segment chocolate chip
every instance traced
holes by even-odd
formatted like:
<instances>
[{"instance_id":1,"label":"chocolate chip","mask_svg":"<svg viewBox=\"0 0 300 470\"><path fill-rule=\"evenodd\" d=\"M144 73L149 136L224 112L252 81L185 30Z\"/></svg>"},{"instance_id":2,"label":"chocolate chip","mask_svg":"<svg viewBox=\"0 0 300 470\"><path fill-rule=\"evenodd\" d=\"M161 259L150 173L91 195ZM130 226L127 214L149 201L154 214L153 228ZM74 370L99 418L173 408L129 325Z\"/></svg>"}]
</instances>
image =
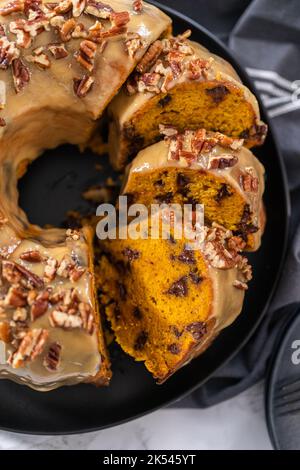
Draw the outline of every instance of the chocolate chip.
<instances>
[{"instance_id":1,"label":"chocolate chip","mask_svg":"<svg viewBox=\"0 0 300 470\"><path fill-rule=\"evenodd\" d=\"M229 189L227 184L223 183L219 189L215 197L214 196L215 201L219 203L222 200L227 197L230 197L232 194L230 190Z\"/></svg>"},{"instance_id":2,"label":"chocolate chip","mask_svg":"<svg viewBox=\"0 0 300 470\"><path fill-rule=\"evenodd\" d=\"M183 276L183 277L173 283L167 292L168 294L173 295L177 297L183 297L187 296L188 291L187 282L187 276Z\"/></svg>"},{"instance_id":3,"label":"chocolate chip","mask_svg":"<svg viewBox=\"0 0 300 470\"><path fill-rule=\"evenodd\" d=\"M128 247L127 247L122 251L123 255L127 257L129 261L132 261L138 259L140 256L140 252L137 250L132 249Z\"/></svg>"},{"instance_id":4,"label":"chocolate chip","mask_svg":"<svg viewBox=\"0 0 300 470\"><path fill-rule=\"evenodd\" d=\"M142 313L140 309L138 308L140 307L135 307L133 311L133 315L135 318L140 320L141 318L142 320Z\"/></svg>"},{"instance_id":5,"label":"chocolate chip","mask_svg":"<svg viewBox=\"0 0 300 470\"><path fill-rule=\"evenodd\" d=\"M134 349L137 351L141 351L144 347L147 341L148 337L148 333L144 331L142 331L137 337L135 342L134 345Z\"/></svg>"},{"instance_id":6,"label":"chocolate chip","mask_svg":"<svg viewBox=\"0 0 300 470\"><path fill-rule=\"evenodd\" d=\"M189 276L192 282L196 285L199 285L203 280L203 276L202 278L199 274L192 272L189 275Z\"/></svg>"},{"instance_id":7,"label":"chocolate chip","mask_svg":"<svg viewBox=\"0 0 300 470\"><path fill-rule=\"evenodd\" d=\"M118 282L117 284L118 286L119 293L121 300L126 300L127 293L126 288L123 283Z\"/></svg>"},{"instance_id":8,"label":"chocolate chip","mask_svg":"<svg viewBox=\"0 0 300 470\"><path fill-rule=\"evenodd\" d=\"M198 341L206 334L207 334L207 326L205 322L193 322L185 327L186 331L187 331L192 334L193 338Z\"/></svg>"},{"instance_id":9,"label":"chocolate chip","mask_svg":"<svg viewBox=\"0 0 300 470\"><path fill-rule=\"evenodd\" d=\"M180 188L184 187L190 183L190 178L184 174L182 173L178 173L176 180L177 186Z\"/></svg>"},{"instance_id":10,"label":"chocolate chip","mask_svg":"<svg viewBox=\"0 0 300 470\"><path fill-rule=\"evenodd\" d=\"M154 182L154 186L161 187L165 185L165 184L162 179L160 179Z\"/></svg>"},{"instance_id":11,"label":"chocolate chip","mask_svg":"<svg viewBox=\"0 0 300 470\"><path fill-rule=\"evenodd\" d=\"M158 103L159 105L159 106L163 107L167 105L172 99L172 97L171 96L167 94L167 95L160 99Z\"/></svg>"},{"instance_id":12,"label":"chocolate chip","mask_svg":"<svg viewBox=\"0 0 300 470\"><path fill-rule=\"evenodd\" d=\"M170 353L175 355L179 354L181 350L178 344L174 343L171 344L167 346L169 347L167 348Z\"/></svg>"},{"instance_id":13,"label":"chocolate chip","mask_svg":"<svg viewBox=\"0 0 300 470\"><path fill-rule=\"evenodd\" d=\"M223 101L226 95L230 93L230 92L226 86L222 85L218 85L218 86L208 89L205 90L206 94L211 97L214 103L217 104Z\"/></svg>"},{"instance_id":14,"label":"chocolate chip","mask_svg":"<svg viewBox=\"0 0 300 470\"><path fill-rule=\"evenodd\" d=\"M178 256L178 260L186 264L195 264L196 260L195 261L195 256L193 250L184 249L182 253Z\"/></svg>"},{"instance_id":15,"label":"chocolate chip","mask_svg":"<svg viewBox=\"0 0 300 470\"><path fill-rule=\"evenodd\" d=\"M251 216L251 210L249 204L245 204L243 212L240 222L241 225L246 224L249 220Z\"/></svg>"}]
</instances>

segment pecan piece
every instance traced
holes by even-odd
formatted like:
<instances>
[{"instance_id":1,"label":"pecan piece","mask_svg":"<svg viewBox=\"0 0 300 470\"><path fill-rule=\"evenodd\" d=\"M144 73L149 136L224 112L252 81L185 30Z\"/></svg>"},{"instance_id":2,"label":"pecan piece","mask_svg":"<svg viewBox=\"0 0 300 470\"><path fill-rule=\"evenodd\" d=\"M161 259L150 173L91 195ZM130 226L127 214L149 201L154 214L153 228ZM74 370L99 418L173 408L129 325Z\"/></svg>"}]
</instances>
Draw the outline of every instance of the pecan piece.
<instances>
[{"instance_id":1,"label":"pecan piece","mask_svg":"<svg viewBox=\"0 0 300 470\"><path fill-rule=\"evenodd\" d=\"M76 26L76 22L73 17L65 22L59 30L59 32L61 39L63 42L67 42L71 39L72 35L73 32Z\"/></svg>"},{"instance_id":2,"label":"pecan piece","mask_svg":"<svg viewBox=\"0 0 300 470\"><path fill-rule=\"evenodd\" d=\"M47 282L52 281L55 277L57 269L58 263L56 259L49 257L47 260L46 265L44 271L44 277Z\"/></svg>"},{"instance_id":3,"label":"pecan piece","mask_svg":"<svg viewBox=\"0 0 300 470\"><path fill-rule=\"evenodd\" d=\"M77 230L67 229L66 232L66 240L72 241L78 241L80 238L80 232ZM88 77L91 78L93 77Z\"/></svg>"},{"instance_id":4,"label":"pecan piece","mask_svg":"<svg viewBox=\"0 0 300 470\"><path fill-rule=\"evenodd\" d=\"M12 64L13 60L18 58L20 54L20 52L17 48L15 43L8 40L6 36L2 36L4 37L0 37L0 69L6 69Z\"/></svg>"},{"instance_id":5,"label":"pecan piece","mask_svg":"<svg viewBox=\"0 0 300 470\"><path fill-rule=\"evenodd\" d=\"M13 21L9 24L9 28L11 33L16 35L16 43L19 47L26 48L30 47L32 40L30 35L28 31L25 31L25 20L19 19L15 21Z\"/></svg>"},{"instance_id":6,"label":"pecan piece","mask_svg":"<svg viewBox=\"0 0 300 470\"><path fill-rule=\"evenodd\" d=\"M66 329L71 329L82 328L83 324L82 318L78 316L74 315L70 315L67 313L58 310L54 310L50 313L49 320L52 327L58 327Z\"/></svg>"},{"instance_id":7,"label":"pecan piece","mask_svg":"<svg viewBox=\"0 0 300 470\"><path fill-rule=\"evenodd\" d=\"M27 312L26 308L22 307L18 307L14 312L12 317L14 322L26 322L27 318Z\"/></svg>"},{"instance_id":8,"label":"pecan piece","mask_svg":"<svg viewBox=\"0 0 300 470\"><path fill-rule=\"evenodd\" d=\"M82 78L78 79L73 79L73 84L75 94L80 98L84 98L87 94L91 89L94 82L94 78L87 75L84 75Z\"/></svg>"},{"instance_id":9,"label":"pecan piece","mask_svg":"<svg viewBox=\"0 0 300 470\"><path fill-rule=\"evenodd\" d=\"M244 282L237 280L236 279L233 283L233 286L240 290L248 290L248 285Z\"/></svg>"},{"instance_id":10,"label":"pecan piece","mask_svg":"<svg viewBox=\"0 0 300 470\"><path fill-rule=\"evenodd\" d=\"M62 346L57 342L53 342L55 343L50 344L48 352L44 359L43 364L47 369L51 371L55 371L58 369L60 360Z\"/></svg>"},{"instance_id":11,"label":"pecan piece","mask_svg":"<svg viewBox=\"0 0 300 470\"><path fill-rule=\"evenodd\" d=\"M38 263L42 261L43 259L42 255L41 254L38 250L28 250L30 251L23 252L20 256L21 259L28 262L34 263Z\"/></svg>"},{"instance_id":12,"label":"pecan piece","mask_svg":"<svg viewBox=\"0 0 300 470\"><path fill-rule=\"evenodd\" d=\"M69 279L70 277L71 282L77 282L85 272L85 268L84 268L80 266L75 266L70 272Z\"/></svg>"},{"instance_id":13,"label":"pecan piece","mask_svg":"<svg viewBox=\"0 0 300 470\"><path fill-rule=\"evenodd\" d=\"M30 55L26 57L26 60L33 63L38 66L42 70L50 68L51 64L51 63L48 57L45 53L39 53L35 55Z\"/></svg>"},{"instance_id":14,"label":"pecan piece","mask_svg":"<svg viewBox=\"0 0 300 470\"><path fill-rule=\"evenodd\" d=\"M133 10L137 13L141 13L143 9L143 1L141 0L134 0L133 3Z\"/></svg>"},{"instance_id":15,"label":"pecan piece","mask_svg":"<svg viewBox=\"0 0 300 470\"><path fill-rule=\"evenodd\" d=\"M143 40L142 42L141 36L137 33L127 33L127 35L125 41L125 48L129 56L129 57L133 59L138 51L139 50L144 47L145 44Z\"/></svg>"},{"instance_id":16,"label":"pecan piece","mask_svg":"<svg viewBox=\"0 0 300 470\"><path fill-rule=\"evenodd\" d=\"M74 56L76 60L81 66L85 68L90 72L92 72L94 67L94 63L96 52L97 47L95 43L91 41L87 40L83 40L80 44L79 51L75 52Z\"/></svg>"},{"instance_id":17,"label":"pecan piece","mask_svg":"<svg viewBox=\"0 0 300 470\"><path fill-rule=\"evenodd\" d=\"M125 11L121 12L114 12L112 13L110 18L113 26L118 27L124 27L130 20L130 16L128 11Z\"/></svg>"},{"instance_id":18,"label":"pecan piece","mask_svg":"<svg viewBox=\"0 0 300 470\"><path fill-rule=\"evenodd\" d=\"M19 346L16 352L9 358L9 362L13 368L23 367L26 362L34 360L43 350L48 336L48 331L44 329L39 328L30 330L26 333Z\"/></svg>"},{"instance_id":19,"label":"pecan piece","mask_svg":"<svg viewBox=\"0 0 300 470\"><path fill-rule=\"evenodd\" d=\"M208 168L209 169L223 169L227 168L232 167L237 164L239 158L233 155L224 155L226 154L218 156L214 156L209 159Z\"/></svg>"},{"instance_id":20,"label":"pecan piece","mask_svg":"<svg viewBox=\"0 0 300 470\"><path fill-rule=\"evenodd\" d=\"M245 192L252 192L257 193L258 189L259 183L258 177L256 176L253 168L249 168L244 174L241 174L240 179L240 185Z\"/></svg>"},{"instance_id":21,"label":"pecan piece","mask_svg":"<svg viewBox=\"0 0 300 470\"><path fill-rule=\"evenodd\" d=\"M87 38L88 36L88 34L86 30L85 29L84 25L82 23L78 23L75 27L72 33L72 38L76 39L81 38Z\"/></svg>"},{"instance_id":22,"label":"pecan piece","mask_svg":"<svg viewBox=\"0 0 300 470\"><path fill-rule=\"evenodd\" d=\"M92 334L94 329L94 318L92 310L89 304L84 302L80 302L79 305L79 312L81 316L83 329L84 328L88 333L88 334Z\"/></svg>"},{"instance_id":23,"label":"pecan piece","mask_svg":"<svg viewBox=\"0 0 300 470\"><path fill-rule=\"evenodd\" d=\"M49 295L50 295L48 291L44 291L36 297L31 306L30 314L31 316L31 321L34 321L46 313L48 309Z\"/></svg>"},{"instance_id":24,"label":"pecan piece","mask_svg":"<svg viewBox=\"0 0 300 470\"><path fill-rule=\"evenodd\" d=\"M25 86L29 83L30 79L30 73L29 69L20 58L16 59L12 62L12 72L14 85L16 93L18 93L23 90Z\"/></svg>"},{"instance_id":25,"label":"pecan piece","mask_svg":"<svg viewBox=\"0 0 300 470\"><path fill-rule=\"evenodd\" d=\"M23 12L24 10L24 2L20 0L14 0L10 2L9 2L2 7L0 9L0 15L2 16L6 16L12 14L10 13Z\"/></svg>"},{"instance_id":26,"label":"pecan piece","mask_svg":"<svg viewBox=\"0 0 300 470\"><path fill-rule=\"evenodd\" d=\"M64 0L60 2L59 2L57 6L55 7L54 8L55 13L59 14L66 13L72 9L73 5L71 0Z\"/></svg>"},{"instance_id":27,"label":"pecan piece","mask_svg":"<svg viewBox=\"0 0 300 470\"><path fill-rule=\"evenodd\" d=\"M64 44L50 44L48 47L49 50L56 60L58 60L64 58L68 56L68 52Z\"/></svg>"},{"instance_id":28,"label":"pecan piece","mask_svg":"<svg viewBox=\"0 0 300 470\"><path fill-rule=\"evenodd\" d=\"M157 40L149 47L149 48L136 68L136 69L139 73L143 73L148 72L155 63L162 52L163 50L163 46L161 41Z\"/></svg>"},{"instance_id":29,"label":"pecan piece","mask_svg":"<svg viewBox=\"0 0 300 470\"><path fill-rule=\"evenodd\" d=\"M54 28L61 29L65 23L65 18L61 15L56 15L50 19L50 25Z\"/></svg>"},{"instance_id":30,"label":"pecan piece","mask_svg":"<svg viewBox=\"0 0 300 470\"><path fill-rule=\"evenodd\" d=\"M75 17L79 17L83 12L85 8L86 4L86 0L72 0L73 10L72 8L73 16Z\"/></svg>"},{"instance_id":31,"label":"pecan piece","mask_svg":"<svg viewBox=\"0 0 300 470\"><path fill-rule=\"evenodd\" d=\"M4 302L5 305L17 308L26 306L27 302L27 296L25 291L23 288L16 286L11 286L8 291L5 297Z\"/></svg>"},{"instance_id":32,"label":"pecan piece","mask_svg":"<svg viewBox=\"0 0 300 470\"><path fill-rule=\"evenodd\" d=\"M11 328L8 322L4 321L1 321L0 324L0 341L2 341L5 343L9 343L11 339Z\"/></svg>"},{"instance_id":33,"label":"pecan piece","mask_svg":"<svg viewBox=\"0 0 300 470\"><path fill-rule=\"evenodd\" d=\"M12 284L16 284L20 283L26 287L30 287L43 288L44 284L42 279L38 276L17 263L10 261L5 260L2 264L2 276Z\"/></svg>"},{"instance_id":34,"label":"pecan piece","mask_svg":"<svg viewBox=\"0 0 300 470\"><path fill-rule=\"evenodd\" d=\"M6 126L6 122L4 118L0 117L0 127L5 127Z\"/></svg>"},{"instance_id":35,"label":"pecan piece","mask_svg":"<svg viewBox=\"0 0 300 470\"><path fill-rule=\"evenodd\" d=\"M110 19L111 16L114 11L112 7L109 5L99 1L95 0L87 0L87 5L85 8L85 12L91 15L104 19Z\"/></svg>"}]
</instances>

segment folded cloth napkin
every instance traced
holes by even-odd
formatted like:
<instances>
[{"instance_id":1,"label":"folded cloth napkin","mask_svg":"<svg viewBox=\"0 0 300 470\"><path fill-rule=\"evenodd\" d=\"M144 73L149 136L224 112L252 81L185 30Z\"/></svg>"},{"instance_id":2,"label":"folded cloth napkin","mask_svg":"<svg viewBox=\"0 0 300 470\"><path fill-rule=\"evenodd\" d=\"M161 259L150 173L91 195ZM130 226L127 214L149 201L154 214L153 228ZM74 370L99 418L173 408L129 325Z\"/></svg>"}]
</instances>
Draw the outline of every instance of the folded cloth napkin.
<instances>
[{"instance_id":1,"label":"folded cloth napkin","mask_svg":"<svg viewBox=\"0 0 300 470\"><path fill-rule=\"evenodd\" d=\"M161 2L176 9L193 18L226 42L246 68L263 100L278 136L287 169L292 202L291 240L282 278L268 313L258 329L247 344L234 359L217 372L205 385L201 387L188 398L176 404L176 406L209 406L234 396L264 377L268 360L272 351L276 336L290 310L290 305L300 300L300 139L300 62L299 58L300 38L300 0L213 0L167 0Z\"/></svg>"}]
</instances>

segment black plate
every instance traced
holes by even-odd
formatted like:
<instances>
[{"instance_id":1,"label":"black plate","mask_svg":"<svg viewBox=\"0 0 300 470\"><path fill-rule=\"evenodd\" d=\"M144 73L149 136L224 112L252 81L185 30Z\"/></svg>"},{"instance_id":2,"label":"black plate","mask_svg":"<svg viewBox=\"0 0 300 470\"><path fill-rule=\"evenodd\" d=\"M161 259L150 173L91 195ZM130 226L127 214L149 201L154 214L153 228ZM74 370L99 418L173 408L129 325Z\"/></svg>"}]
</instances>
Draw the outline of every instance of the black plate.
<instances>
[{"instance_id":1,"label":"black plate","mask_svg":"<svg viewBox=\"0 0 300 470\"><path fill-rule=\"evenodd\" d=\"M206 353L181 370L162 386L156 385L141 363L136 363L114 346L112 354L113 379L109 388L98 389L90 385L82 385L70 388L66 387L47 393L39 393L6 380L0 380L0 428L12 431L34 433L56 434L86 432L112 426L137 417L175 401L192 391L204 382L239 350L253 332L265 313L276 284L281 268L286 246L289 212L289 199L283 163L271 128L265 145L255 152L266 166L267 180L265 199L268 217L268 222L261 250L250 257L254 267L254 279L247 294L243 312L234 324L222 333ZM21 205L27 212L32 222L61 224L66 210L71 208L86 210L86 204L80 198L81 190L98 181L102 174L94 170L95 157L87 152L84 158L74 147L66 146L51 152L51 158L42 157L34 163L28 173L21 181ZM247 85L253 89L252 83L228 50L214 37L198 24L169 8L161 7L173 18L176 33L190 28L194 31L192 38L231 62ZM263 112L263 120L269 122Z\"/></svg>"}]
</instances>

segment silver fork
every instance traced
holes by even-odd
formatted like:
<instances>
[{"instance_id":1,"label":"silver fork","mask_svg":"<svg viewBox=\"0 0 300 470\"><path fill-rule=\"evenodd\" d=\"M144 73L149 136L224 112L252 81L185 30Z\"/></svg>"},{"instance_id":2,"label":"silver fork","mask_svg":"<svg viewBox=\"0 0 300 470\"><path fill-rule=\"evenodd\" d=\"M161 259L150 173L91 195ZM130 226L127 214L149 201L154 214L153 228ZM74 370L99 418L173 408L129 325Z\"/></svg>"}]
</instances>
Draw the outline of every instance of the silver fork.
<instances>
[{"instance_id":1,"label":"silver fork","mask_svg":"<svg viewBox=\"0 0 300 470\"><path fill-rule=\"evenodd\" d=\"M274 396L274 407L277 416L282 416L300 414L300 378L292 380L279 384L276 388Z\"/></svg>"}]
</instances>

